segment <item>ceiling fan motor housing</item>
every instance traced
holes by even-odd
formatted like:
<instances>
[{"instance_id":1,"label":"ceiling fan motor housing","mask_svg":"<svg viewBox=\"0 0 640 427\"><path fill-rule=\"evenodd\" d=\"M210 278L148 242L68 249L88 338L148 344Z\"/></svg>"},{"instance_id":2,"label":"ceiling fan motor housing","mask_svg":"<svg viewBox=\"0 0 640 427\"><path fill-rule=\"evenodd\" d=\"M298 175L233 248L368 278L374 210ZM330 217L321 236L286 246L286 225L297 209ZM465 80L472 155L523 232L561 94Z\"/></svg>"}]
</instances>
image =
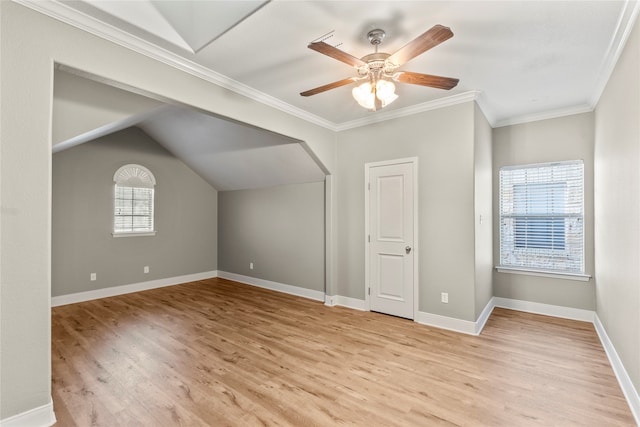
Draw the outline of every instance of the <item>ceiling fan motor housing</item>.
<instances>
[{"instance_id":1,"label":"ceiling fan motor housing","mask_svg":"<svg viewBox=\"0 0 640 427\"><path fill-rule=\"evenodd\" d=\"M364 76L368 75L370 73L378 74L382 73L387 74L391 74L398 67L386 60L391 54L380 52L369 54L362 57L362 61L366 62L366 65L358 68L359 75Z\"/></svg>"},{"instance_id":2,"label":"ceiling fan motor housing","mask_svg":"<svg viewBox=\"0 0 640 427\"><path fill-rule=\"evenodd\" d=\"M356 69L358 76L344 79L303 92L301 92L301 96L310 96L369 78L371 84L383 83L390 80L401 83L405 83L441 89L450 90L458 84L459 80L455 78L444 77L405 71L395 72L396 69L417 56L447 40L453 36L453 32L447 27L437 24L392 54L377 51L386 34L382 29L374 29L368 32L367 36L370 42L375 48L375 52L358 58L346 53L323 41L311 43L307 46L311 49L345 63Z\"/></svg>"},{"instance_id":3,"label":"ceiling fan motor housing","mask_svg":"<svg viewBox=\"0 0 640 427\"><path fill-rule=\"evenodd\" d=\"M381 29L376 29L369 31L367 34L368 39L372 45L377 45L381 44L386 35L385 31Z\"/></svg>"}]
</instances>

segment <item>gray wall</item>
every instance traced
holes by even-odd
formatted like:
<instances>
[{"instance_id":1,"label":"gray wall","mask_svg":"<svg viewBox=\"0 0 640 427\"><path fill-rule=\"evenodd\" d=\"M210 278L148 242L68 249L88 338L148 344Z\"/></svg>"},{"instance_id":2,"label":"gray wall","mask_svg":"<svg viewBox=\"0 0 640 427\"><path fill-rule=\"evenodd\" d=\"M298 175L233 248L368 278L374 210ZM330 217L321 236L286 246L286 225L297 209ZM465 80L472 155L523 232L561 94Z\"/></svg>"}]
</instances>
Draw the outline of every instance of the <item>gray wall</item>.
<instances>
[{"instance_id":1,"label":"gray wall","mask_svg":"<svg viewBox=\"0 0 640 427\"><path fill-rule=\"evenodd\" d=\"M0 337L2 382L0 387L0 420L51 403L50 345L51 247L51 114L53 88L53 64L57 62L157 96L161 99L173 100L303 141L332 173L335 166L335 133L220 87L161 62L102 39L12 2L0 1L0 52L1 94L0 139L2 144L0 158L0 291ZM335 236L331 236L331 247L334 251Z\"/></svg>"},{"instance_id":2,"label":"gray wall","mask_svg":"<svg viewBox=\"0 0 640 427\"><path fill-rule=\"evenodd\" d=\"M476 103L474 107L474 198L475 220L475 321L493 297L493 224L492 217L493 213L492 182L493 171L492 166L492 129L481 110Z\"/></svg>"},{"instance_id":3,"label":"gray wall","mask_svg":"<svg viewBox=\"0 0 640 427\"><path fill-rule=\"evenodd\" d=\"M471 108L464 104L339 135L229 91L191 75L40 14L15 3L2 1L0 5L0 92L0 139L2 143L0 161L0 347L1 356L0 420L50 403L51 187L51 114L54 61L169 99L305 141L332 174L338 171L336 139L347 141L341 153L355 162L341 162L342 174L333 182L336 191L330 195L333 226L329 240L336 281L336 294L362 298L364 293L363 250L363 163L369 161L418 155L420 159L421 216L420 247L433 238L435 244L421 266L422 310L456 317L456 312L472 313L475 299L455 296L447 307L436 302L439 291L456 288L446 278L450 272L453 281L472 281L474 273L458 266L449 254L462 235L472 236L474 219L468 212L473 212L472 184L456 183L442 189L435 184L449 168L458 169L471 181L472 167L456 168L457 163L472 164L468 141L473 139ZM616 240L619 224L597 225L598 245L604 245L598 256L598 313L638 387L638 324L638 231L637 176L629 188L632 168L638 169L637 144L638 92L637 29L621 63L632 63L618 69L598 108L597 117L598 218L629 223L636 234L620 236L627 250L623 252ZM434 220L445 220L453 212L467 212L468 217L459 216L461 232L450 245ZM626 156L617 155L616 137L623 137ZM632 210L612 212L608 204L617 201ZM460 202L449 211L445 204L460 190ZM460 254L465 264L474 257L464 247ZM337 232L341 232L341 261L338 267ZM560 295L570 295L560 285ZM621 161L625 167L615 171ZM623 256L615 260L610 253ZM636 242L625 240L630 235Z\"/></svg>"},{"instance_id":4,"label":"gray wall","mask_svg":"<svg viewBox=\"0 0 640 427\"><path fill-rule=\"evenodd\" d=\"M56 296L120 285L138 283L151 280L217 270L217 191L138 128L129 128L53 155L52 238L52 295ZM155 236L113 238L111 233L113 220L113 175L118 168L129 163L136 163L147 167L155 176L157 183L155 189ZM92 271L97 274L97 281L88 281ZM143 266L150 266L149 274L143 274Z\"/></svg>"},{"instance_id":5,"label":"gray wall","mask_svg":"<svg viewBox=\"0 0 640 427\"><path fill-rule=\"evenodd\" d=\"M494 259L499 260L499 202L498 191L500 166L517 165L580 159L584 161L585 180L584 184L585 230L585 269L587 274L595 275L593 229L594 225L593 204L593 158L594 136L594 117L593 112L498 128L493 130L494 208ZM500 297L591 310L595 310L595 278L587 282L544 277L495 272L494 277L494 295Z\"/></svg>"},{"instance_id":6,"label":"gray wall","mask_svg":"<svg viewBox=\"0 0 640 427\"><path fill-rule=\"evenodd\" d=\"M364 244L365 220L364 197L364 164L371 162L418 156L419 274L419 310L466 320L475 320L474 176L474 101L462 104L426 112L377 124L341 132L338 136L338 171L336 180L338 184L338 234L337 295L365 299L365 251ZM449 292L449 304L440 303L440 292Z\"/></svg>"},{"instance_id":7,"label":"gray wall","mask_svg":"<svg viewBox=\"0 0 640 427\"><path fill-rule=\"evenodd\" d=\"M325 288L325 201L324 182L280 186L250 190L226 191L219 193L219 209L218 213L219 235L219 249L218 266L219 270L324 292ZM248 267L251 262L255 265L253 271Z\"/></svg>"},{"instance_id":8,"label":"gray wall","mask_svg":"<svg viewBox=\"0 0 640 427\"><path fill-rule=\"evenodd\" d=\"M604 327L637 390L640 390L640 142L640 29L637 23L633 31L598 104L595 114L596 135L595 140L595 242L597 315Z\"/></svg>"},{"instance_id":9,"label":"gray wall","mask_svg":"<svg viewBox=\"0 0 640 427\"><path fill-rule=\"evenodd\" d=\"M130 116L143 113L162 105L161 102L106 85L62 71L56 70L54 74L54 88L53 109L56 113L52 118L52 140L54 147L60 143L101 127L130 118Z\"/></svg>"}]
</instances>

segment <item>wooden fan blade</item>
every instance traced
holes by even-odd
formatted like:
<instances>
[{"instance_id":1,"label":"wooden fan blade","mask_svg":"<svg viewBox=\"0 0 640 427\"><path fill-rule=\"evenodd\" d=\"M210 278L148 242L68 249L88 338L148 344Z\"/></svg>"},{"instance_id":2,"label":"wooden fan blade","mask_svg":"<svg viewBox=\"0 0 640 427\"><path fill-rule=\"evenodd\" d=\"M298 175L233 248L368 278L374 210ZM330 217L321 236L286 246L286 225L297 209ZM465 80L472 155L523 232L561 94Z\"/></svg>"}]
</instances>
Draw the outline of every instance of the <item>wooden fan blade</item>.
<instances>
[{"instance_id":1,"label":"wooden fan blade","mask_svg":"<svg viewBox=\"0 0 640 427\"><path fill-rule=\"evenodd\" d=\"M417 56L445 41L452 37L453 35L452 31L447 27L437 24L418 37L401 48L386 60L398 66L402 65Z\"/></svg>"},{"instance_id":2,"label":"wooden fan blade","mask_svg":"<svg viewBox=\"0 0 640 427\"><path fill-rule=\"evenodd\" d=\"M308 48L338 60L354 67L359 67L367 64L364 61L323 42L317 42L308 44Z\"/></svg>"},{"instance_id":3,"label":"wooden fan blade","mask_svg":"<svg viewBox=\"0 0 640 427\"><path fill-rule=\"evenodd\" d=\"M400 82L425 86L448 90L453 88L459 83L459 79L438 76L405 71L403 72L399 72L394 79Z\"/></svg>"},{"instance_id":4,"label":"wooden fan blade","mask_svg":"<svg viewBox=\"0 0 640 427\"><path fill-rule=\"evenodd\" d=\"M306 91L299 94L306 97L310 96L327 91L328 90L347 85L354 82L356 78L349 78L338 81Z\"/></svg>"}]
</instances>

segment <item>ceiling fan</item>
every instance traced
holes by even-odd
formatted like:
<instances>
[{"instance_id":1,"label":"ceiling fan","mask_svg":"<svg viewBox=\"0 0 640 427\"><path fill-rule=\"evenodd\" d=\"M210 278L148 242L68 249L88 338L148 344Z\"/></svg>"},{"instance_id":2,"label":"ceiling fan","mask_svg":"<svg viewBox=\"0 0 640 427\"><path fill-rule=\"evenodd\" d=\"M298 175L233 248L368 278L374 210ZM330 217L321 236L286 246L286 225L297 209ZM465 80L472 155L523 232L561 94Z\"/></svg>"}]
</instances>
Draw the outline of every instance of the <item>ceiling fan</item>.
<instances>
[{"instance_id":1,"label":"ceiling fan","mask_svg":"<svg viewBox=\"0 0 640 427\"><path fill-rule=\"evenodd\" d=\"M368 32L367 36L370 42L375 48L375 52L361 58L357 58L322 41L309 43L308 48L338 60L354 67L357 71L357 77L352 77L331 83L300 93L301 96L307 97L356 82L364 81L352 90L352 94L358 103L369 110L375 111L393 102L396 98L394 81L449 90L458 85L459 79L405 71L396 71L396 69L417 56L451 38L453 34L450 28L440 25L436 25L392 54L377 51L386 34L382 29L375 29Z\"/></svg>"}]
</instances>

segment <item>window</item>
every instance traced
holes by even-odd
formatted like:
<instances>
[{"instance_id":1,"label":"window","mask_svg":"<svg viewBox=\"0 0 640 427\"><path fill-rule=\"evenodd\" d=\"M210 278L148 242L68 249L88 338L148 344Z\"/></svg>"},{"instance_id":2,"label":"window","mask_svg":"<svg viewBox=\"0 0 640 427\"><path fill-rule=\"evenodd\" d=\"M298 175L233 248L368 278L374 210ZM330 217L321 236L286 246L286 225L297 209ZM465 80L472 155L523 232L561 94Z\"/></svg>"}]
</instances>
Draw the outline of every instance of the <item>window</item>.
<instances>
[{"instance_id":1,"label":"window","mask_svg":"<svg viewBox=\"0 0 640 427\"><path fill-rule=\"evenodd\" d=\"M115 187L114 194L114 211L113 236L132 235L154 235L154 189L156 182L152 173L146 168L140 165L128 164L118 169L114 176Z\"/></svg>"},{"instance_id":2,"label":"window","mask_svg":"<svg viewBox=\"0 0 640 427\"><path fill-rule=\"evenodd\" d=\"M504 167L500 169L500 264L498 268L528 270L553 273L584 275L584 217L583 198L584 166L582 161Z\"/></svg>"}]
</instances>

